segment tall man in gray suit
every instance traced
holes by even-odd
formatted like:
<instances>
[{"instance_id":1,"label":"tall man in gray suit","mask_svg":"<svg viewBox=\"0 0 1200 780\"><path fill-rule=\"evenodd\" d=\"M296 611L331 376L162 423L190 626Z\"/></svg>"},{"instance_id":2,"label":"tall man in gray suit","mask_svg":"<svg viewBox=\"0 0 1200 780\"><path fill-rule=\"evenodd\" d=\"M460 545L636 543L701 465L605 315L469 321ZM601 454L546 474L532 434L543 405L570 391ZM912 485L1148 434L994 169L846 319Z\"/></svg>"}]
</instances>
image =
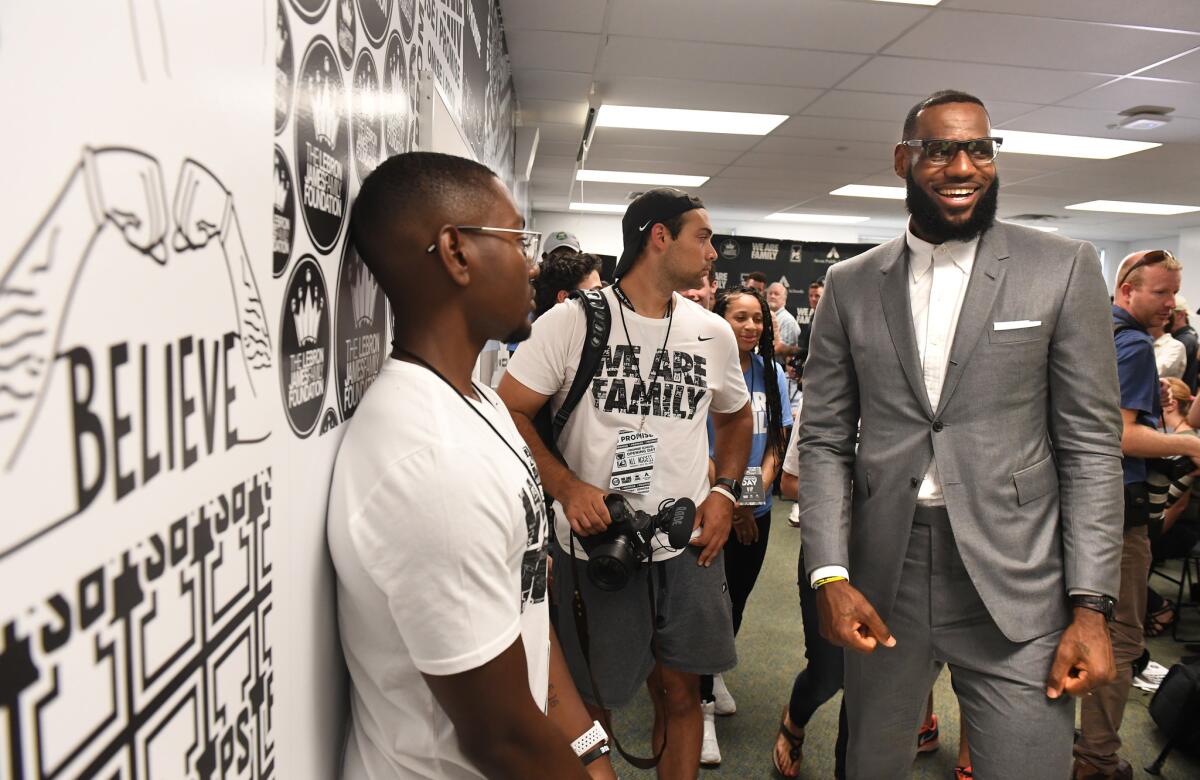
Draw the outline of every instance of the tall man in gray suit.
<instances>
[{"instance_id":1,"label":"tall man in gray suit","mask_svg":"<svg viewBox=\"0 0 1200 780\"><path fill-rule=\"evenodd\" d=\"M845 655L845 686L850 730L849 777L866 780L908 776L927 695L943 664L950 664L978 778L1063 779L1070 773L1074 707L1071 699L1113 678L1112 652L1106 625L1118 588L1122 530L1121 421L1108 297L1092 245L995 221L998 181L988 113L977 97L948 90L934 94L911 109L894 157L896 175L906 179L910 220L906 234L831 268L813 322L800 427L800 500L806 570L817 592L823 636L854 651Z\"/></svg>"}]
</instances>

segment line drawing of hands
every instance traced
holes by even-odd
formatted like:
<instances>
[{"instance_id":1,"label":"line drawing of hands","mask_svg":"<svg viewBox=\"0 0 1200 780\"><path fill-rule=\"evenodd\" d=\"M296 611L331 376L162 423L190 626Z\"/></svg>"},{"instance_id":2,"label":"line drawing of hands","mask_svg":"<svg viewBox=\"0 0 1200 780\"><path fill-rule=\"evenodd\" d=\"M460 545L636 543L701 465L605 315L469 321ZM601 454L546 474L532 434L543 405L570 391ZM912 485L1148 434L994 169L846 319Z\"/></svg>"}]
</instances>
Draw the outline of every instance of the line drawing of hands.
<instances>
[{"instance_id":1,"label":"line drawing of hands","mask_svg":"<svg viewBox=\"0 0 1200 780\"><path fill-rule=\"evenodd\" d=\"M90 169L93 207L97 213L120 230L129 245L148 255L161 265L165 265L167 258L165 240L168 228L165 190L161 168L156 158L135 149L114 147L85 152L85 167Z\"/></svg>"},{"instance_id":2,"label":"line drawing of hands","mask_svg":"<svg viewBox=\"0 0 1200 780\"><path fill-rule=\"evenodd\" d=\"M186 159L182 166L176 188L173 209L175 228L172 243L174 249L181 252L206 246L212 238L221 235L227 223L233 198L220 181L211 171L192 159Z\"/></svg>"}]
</instances>

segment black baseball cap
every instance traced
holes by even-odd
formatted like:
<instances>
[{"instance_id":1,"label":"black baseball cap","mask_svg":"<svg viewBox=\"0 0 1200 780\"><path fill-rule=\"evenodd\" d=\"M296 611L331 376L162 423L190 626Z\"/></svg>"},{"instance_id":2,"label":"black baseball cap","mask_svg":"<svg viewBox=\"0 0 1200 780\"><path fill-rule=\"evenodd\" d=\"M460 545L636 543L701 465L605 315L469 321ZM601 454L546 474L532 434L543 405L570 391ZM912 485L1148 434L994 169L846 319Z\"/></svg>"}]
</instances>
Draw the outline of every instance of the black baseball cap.
<instances>
[{"instance_id":1,"label":"black baseball cap","mask_svg":"<svg viewBox=\"0 0 1200 780\"><path fill-rule=\"evenodd\" d=\"M629 271L644 246L648 230L655 224L664 222L694 209L705 208L701 199L676 188L666 187L648 190L630 203L622 219L623 251L614 269L614 279L618 279Z\"/></svg>"}]
</instances>

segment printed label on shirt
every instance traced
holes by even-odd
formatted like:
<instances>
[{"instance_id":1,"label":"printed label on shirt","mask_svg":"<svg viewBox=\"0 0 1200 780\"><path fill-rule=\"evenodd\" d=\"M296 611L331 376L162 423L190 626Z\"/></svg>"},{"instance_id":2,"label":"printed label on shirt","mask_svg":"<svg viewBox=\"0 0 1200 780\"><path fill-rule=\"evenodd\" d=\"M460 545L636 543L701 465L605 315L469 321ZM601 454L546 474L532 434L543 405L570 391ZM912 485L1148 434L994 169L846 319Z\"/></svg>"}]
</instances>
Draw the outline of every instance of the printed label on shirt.
<instances>
[{"instance_id":1,"label":"printed label on shirt","mask_svg":"<svg viewBox=\"0 0 1200 780\"><path fill-rule=\"evenodd\" d=\"M609 489L642 495L648 494L651 488L658 440L657 435L629 430L620 430L609 485Z\"/></svg>"},{"instance_id":2,"label":"printed label on shirt","mask_svg":"<svg viewBox=\"0 0 1200 780\"><path fill-rule=\"evenodd\" d=\"M765 489L761 467L754 466L747 468L742 480L741 498L738 503L742 506L760 506L765 505L766 501Z\"/></svg>"}]
</instances>

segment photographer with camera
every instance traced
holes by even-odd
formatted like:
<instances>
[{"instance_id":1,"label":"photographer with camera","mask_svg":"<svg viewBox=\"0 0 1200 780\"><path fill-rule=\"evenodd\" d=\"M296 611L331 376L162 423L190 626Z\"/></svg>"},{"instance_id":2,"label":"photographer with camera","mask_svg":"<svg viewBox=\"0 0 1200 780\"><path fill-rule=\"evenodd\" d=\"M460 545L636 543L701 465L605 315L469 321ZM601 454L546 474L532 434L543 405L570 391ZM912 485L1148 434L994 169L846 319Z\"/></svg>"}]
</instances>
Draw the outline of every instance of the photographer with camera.
<instances>
[{"instance_id":1,"label":"photographer with camera","mask_svg":"<svg viewBox=\"0 0 1200 780\"><path fill-rule=\"evenodd\" d=\"M555 442L566 463L559 461L537 434L532 420L549 400L557 410L572 384L586 341L598 337L587 329L584 303L575 299L552 309L534 324L532 336L516 354L498 391L534 455L548 492L555 497L556 536L554 588L559 605L573 605L578 590L587 621L577 621L577 609L560 609L560 640L576 685L599 718L604 708L623 706L646 680L655 708L653 748L662 753L657 768L660 778L694 778L698 772L702 729L698 675L724 672L736 664L731 605L726 586L722 549L728 537L751 441L752 420L736 342L728 323L673 291L700 286L715 257L711 224L700 200L672 187L650 190L631 203L622 221L624 249L615 269L616 284L599 292L612 315L607 341L586 398L572 413ZM617 489L634 509L662 518L666 501L688 499L696 504L693 539L681 549L662 531L653 536L652 565L639 564L619 590L582 573L590 558L582 540L601 534L605 543L639 548L628 521L612 517L610 493ZM711 411L714 422L717 480L709 487L706 421Z\"/></svg>"}]
</instances>

